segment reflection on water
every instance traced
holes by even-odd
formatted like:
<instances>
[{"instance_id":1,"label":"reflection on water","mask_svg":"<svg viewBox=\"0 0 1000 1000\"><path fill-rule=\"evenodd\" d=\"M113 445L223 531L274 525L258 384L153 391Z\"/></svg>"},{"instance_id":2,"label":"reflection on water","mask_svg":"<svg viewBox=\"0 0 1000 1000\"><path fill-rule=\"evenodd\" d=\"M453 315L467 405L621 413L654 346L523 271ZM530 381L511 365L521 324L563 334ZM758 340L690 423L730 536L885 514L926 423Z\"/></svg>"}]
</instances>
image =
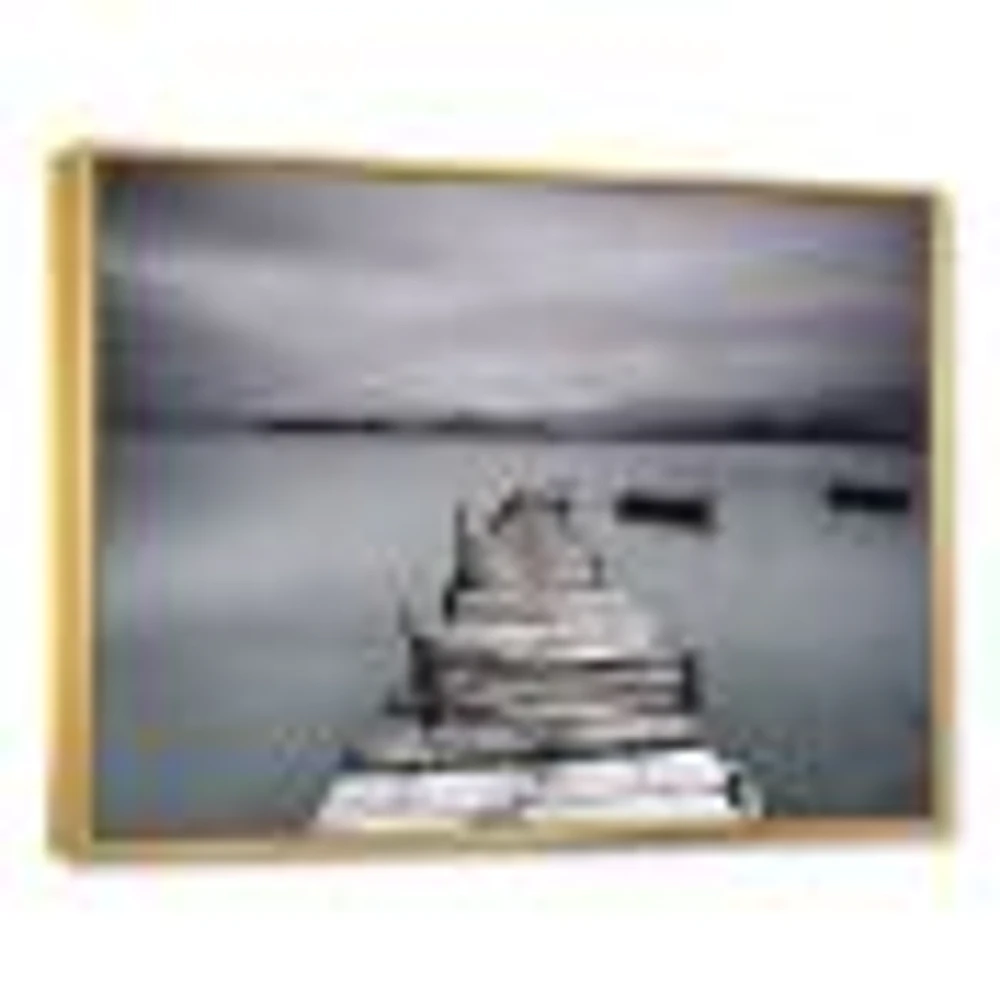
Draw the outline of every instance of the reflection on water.
<instances>
[{"instance_id":1,"label":"reflection on water","mask_svg":"<svg viewBox=\"0 0 1000 1000\"><path fill-rule=\"evenodd\" d=\"M719 746L750 763L767 792L771 812L786 814L913 814L927 812L928 673L926 520L922 496L923 458L892 448L586 443L334 436L293 438L224 435L199 438L125 436L108 440L103 471L97 705L98 824L103 833L263 832L302 826L324 790L338 747L363 733L405 665L396 619L401 598L431 608L449 564L451 509L458 496L489 499L515 480L560 478L574 481L589 525L621 582L704 650L709 720ZM715 490L720 502L720 531L708 535L612 521L611 500L616 490L635 485ZM836 475L869 475L912 485L918 503L905 517L833 513L823 504L823 487Z\"/></svg>"}]
</instances>

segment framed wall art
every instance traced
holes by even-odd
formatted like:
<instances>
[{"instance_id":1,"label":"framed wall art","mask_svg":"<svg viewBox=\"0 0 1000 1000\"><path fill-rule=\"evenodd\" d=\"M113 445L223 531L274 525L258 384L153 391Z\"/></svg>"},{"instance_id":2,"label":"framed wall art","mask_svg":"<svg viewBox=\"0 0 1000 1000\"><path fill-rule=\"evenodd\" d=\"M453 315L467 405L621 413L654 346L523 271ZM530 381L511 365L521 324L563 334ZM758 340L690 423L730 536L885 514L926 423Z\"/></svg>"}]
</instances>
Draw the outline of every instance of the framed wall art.
<instances>
[{"instance_id":1,"label":"framed wall art","mask_svg":"<svg viewBox=\"0 0 1000 1000\"><path fill-rule=\"evenodd\" d=\"M559 846L927 836L949 830L952 655L947 211L937 191L841 183L598 172L580 165L509 167L94 148L63 152L52 164L53 747L50 816L53 847L74 859L339 858L404 852L527 849Z\"/></svg>"}]
</instances>

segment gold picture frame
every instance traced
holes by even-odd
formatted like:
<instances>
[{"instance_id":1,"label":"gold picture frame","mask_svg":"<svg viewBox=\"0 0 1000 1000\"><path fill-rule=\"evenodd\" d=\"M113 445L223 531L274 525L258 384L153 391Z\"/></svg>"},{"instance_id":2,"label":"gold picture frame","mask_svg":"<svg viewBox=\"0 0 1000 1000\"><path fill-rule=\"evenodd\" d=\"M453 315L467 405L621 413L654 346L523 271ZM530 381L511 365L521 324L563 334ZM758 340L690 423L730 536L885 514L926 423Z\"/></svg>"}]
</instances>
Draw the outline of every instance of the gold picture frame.
<instances>
[{"instance_id":1,"label":"gold picture frame","mask_svg":"<svg viewBox=\"0 0 1000 1000\"><path fill-rule=\"evenodd\" d=\"M58 856L75 861L287 861L367 858L636 844L717 843L721 844L871 842L949 838L954 832L955 598L952 273L953 263L951 209L946 195L936 190L717 176L683 177L664 171L595 170L575 163L539 163L520 166L377 159L367 161L292 154L262 154L121 148L83 144L57 152L49 164L49 353L50 643L51 735L48 812L49 846ZM881 198L903 194L927 198L932 210L929 395L930 415L931 698L930 702L931 808L928 818L765 818L727 827L667 827L658 822L552 823L526 831L500 828L441 833L108 839L96 836L93 812L95 779L93 710L96 501L95 463L101 443L95 423L95 200L98 171L109 160L204 170L334 174L345 171L371 177L528 178L642 183L655 182L753 190L802 190L815 197Z\"/></svg>"}]
</instances>

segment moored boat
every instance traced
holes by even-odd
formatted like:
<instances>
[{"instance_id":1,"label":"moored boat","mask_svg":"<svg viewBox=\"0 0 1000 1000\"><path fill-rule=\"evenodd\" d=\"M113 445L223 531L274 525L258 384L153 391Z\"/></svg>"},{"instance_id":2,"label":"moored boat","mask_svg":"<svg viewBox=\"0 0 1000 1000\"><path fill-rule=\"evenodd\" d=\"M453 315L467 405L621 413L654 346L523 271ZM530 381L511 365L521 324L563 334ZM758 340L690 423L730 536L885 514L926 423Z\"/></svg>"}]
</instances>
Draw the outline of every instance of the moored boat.
<instances>
[{"instance_id":1,"label":"moored boat","mask_svg":"<svg viewBox=\"0 0 1000 1000\"><path fill-rule=\"evenodd\" d=\"M628 522L644 522L702 531L713 531L717 526L715 503L712 495L695 493L669 495L662 492L634 489L621 491L615 501L615 513L619 519Z\"/></svg>"},{"instance_id":2,"label":"moored boat","mask_svg":"<svg viewBox=\"0 0 1000 1000\"><path fill-rule=\"evenodd\" d=\"M832 510L842 512L854 511L881 514L905 514L911 506L910 492L905 485L890 484L841 479L836 479L827 486L825 493L827 503Z\"/></svg>"}]
</instances>

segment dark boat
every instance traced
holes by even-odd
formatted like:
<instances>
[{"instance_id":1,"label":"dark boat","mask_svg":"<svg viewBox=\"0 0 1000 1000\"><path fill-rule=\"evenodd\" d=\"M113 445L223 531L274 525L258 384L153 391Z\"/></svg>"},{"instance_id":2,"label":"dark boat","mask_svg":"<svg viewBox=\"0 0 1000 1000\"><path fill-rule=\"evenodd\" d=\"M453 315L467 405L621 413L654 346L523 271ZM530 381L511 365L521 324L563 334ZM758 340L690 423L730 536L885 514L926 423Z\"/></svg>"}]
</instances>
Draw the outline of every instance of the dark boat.
<instances>
[{"instance_id":1,"label":"dark boat","mask_svg":"<svg viewBox=\"0 0 1000 1000\"><path fill-rule=\"evenodd\" d=\"M894 514L906 513L910 506L910 494L906 487L894 485L867 483L844 480L833 480L826 489L826 499L829 506L836 511L853 511Z\"/></svg>"},{"instance_id":2,"label":"dark boat","mask_svg":"<svg viewBox=\"0 0 1000 1000\"><path fill-rule=\"evenodd\" d=\"M620 493L615 500L615 513L620 520L647 521L701 530L710 530L716 527L715 505L713 499L706 495L667 495L639 490L627 490Z\"/></svg>"}]
</instances>

